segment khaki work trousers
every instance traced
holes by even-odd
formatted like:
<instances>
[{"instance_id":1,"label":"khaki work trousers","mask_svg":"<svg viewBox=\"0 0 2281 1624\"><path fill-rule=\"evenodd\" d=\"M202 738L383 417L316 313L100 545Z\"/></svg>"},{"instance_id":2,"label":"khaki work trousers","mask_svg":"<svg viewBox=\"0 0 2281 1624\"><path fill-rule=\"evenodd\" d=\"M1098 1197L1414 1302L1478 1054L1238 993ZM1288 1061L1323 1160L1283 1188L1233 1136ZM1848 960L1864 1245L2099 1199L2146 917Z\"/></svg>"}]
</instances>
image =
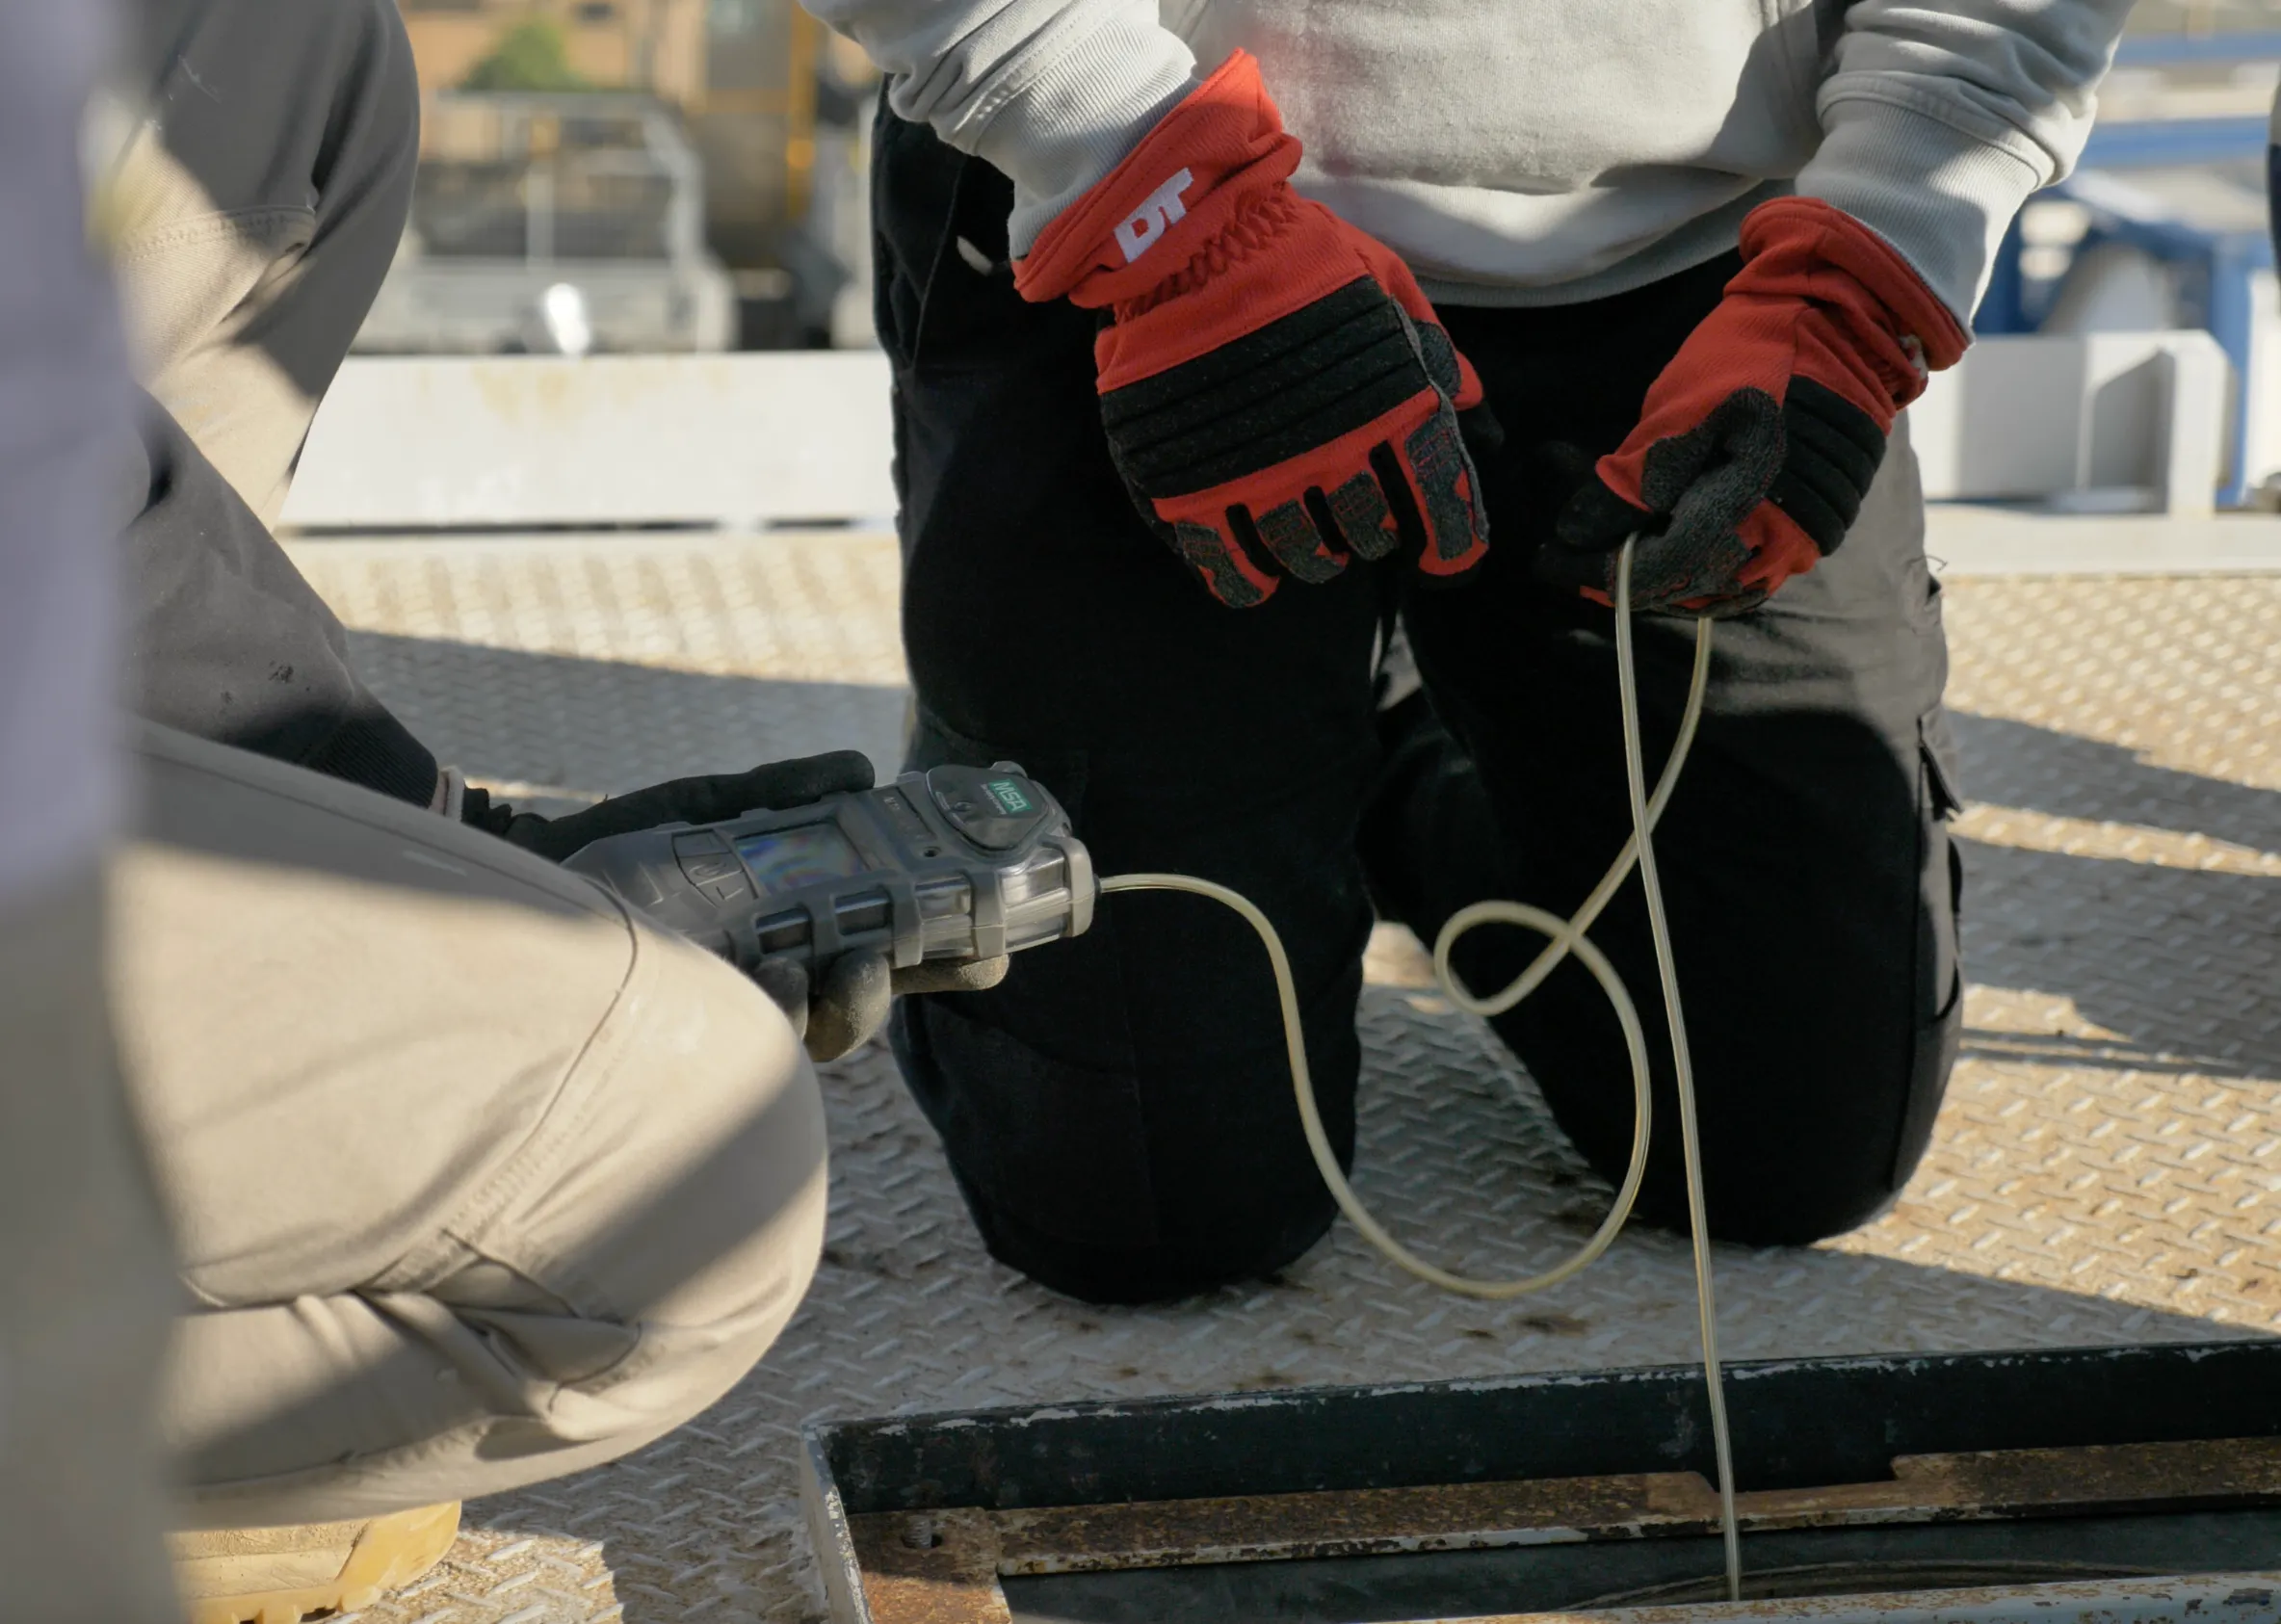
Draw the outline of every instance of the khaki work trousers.
<instances>
[{"instance_id":1,"label":"khaki work trousers","mask_svg":"<svg viewBox=\"0 0 2281 1624\"><path fill-rule=\"evenodd\" d=\"M338 781L153 726L140 735L145 826L114 874L114 1018L189 1293L162 1390L161 1426L186 1478L195 1526L326 1521L499 1491L604 1461L659 1436L718 1399L758 1359L798 1307L823 1244L826 1154L821 1096L800 1045L776 1008L732 968L630 913L597 886L477 830Z\"/></svg>"},{"instance_id":2,"label":"khaki work trousers","mask_svg":"<svg viewBox=\"0 0 2281 1624\"><path fill-rule=\"evenodd\" d=\"M419 145L418 86L395 0L141 0L153 90L113 170L101 213L111 239L140 380L266 525L275 523L311 421L396 254L408 210Z\"/></svg>"},{"instance_id":3,"label":"khaki work trousers","mask_svg":"<svg viewBox=\"0 0 2281 1624\"><path fill-rule=\"evenodd\" d=\"M138 737L146 812L114 877L114 1015L189 1290L161 1400L162 1428L186 1475L192 1527L335 1520L504 1490L607 1460L658 1436L715 1401L759 1358L796 1308L821 1251L826 1136L814 1075L783 1016L739 974L628 912L589 882L433 813L259 757L148 726ZM113 187L114 237L143 380L254 511L274 520L315 410L397 249L418 144L414 80L395 0L154 0L154 110L123 153Z\"/></svg>"}]
</instances>

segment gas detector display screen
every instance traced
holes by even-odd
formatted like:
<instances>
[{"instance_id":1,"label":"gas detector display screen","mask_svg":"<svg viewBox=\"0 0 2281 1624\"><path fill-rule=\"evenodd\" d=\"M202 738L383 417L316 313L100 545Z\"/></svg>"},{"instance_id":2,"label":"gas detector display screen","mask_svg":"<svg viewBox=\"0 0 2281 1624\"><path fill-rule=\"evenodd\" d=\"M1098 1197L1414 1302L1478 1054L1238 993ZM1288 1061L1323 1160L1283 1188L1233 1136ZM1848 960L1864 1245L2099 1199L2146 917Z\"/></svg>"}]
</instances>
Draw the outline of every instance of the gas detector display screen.
<instances>
[{"instance_id":1,"label":"gas detector display screen","mask_svg":"<svg viewBox=\"0 0 2281 1624\"><path fill-rule=\"evenodd\" d=\"M760 833L737 841L736 851L752 872L763 893L782 894L824 880L851 877L864 872L864 864L853 847L834 825L824 824Z\"/></svg>"}]
</instances>

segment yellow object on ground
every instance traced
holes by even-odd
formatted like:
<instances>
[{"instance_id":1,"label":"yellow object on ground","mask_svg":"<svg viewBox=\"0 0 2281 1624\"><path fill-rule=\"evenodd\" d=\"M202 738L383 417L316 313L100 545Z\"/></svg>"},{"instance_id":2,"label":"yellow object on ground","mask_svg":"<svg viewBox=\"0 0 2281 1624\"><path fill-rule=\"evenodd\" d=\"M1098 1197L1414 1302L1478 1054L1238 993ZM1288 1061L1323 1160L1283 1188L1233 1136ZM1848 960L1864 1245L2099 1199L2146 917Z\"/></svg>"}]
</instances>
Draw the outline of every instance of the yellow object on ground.
<instances>
[{"instance_id":1,"label":"yellow object on ground","mask_svg":"<svg viewBox=\"0 0 2281 1624\"><path fill-rule=\"evenodd\" d=\"M192 1624L298 1624L314 1614L354 1611L429 1572L451 1548L459 1527L460 1506L458 1502L410 1509L375 1518L282 1527L211 1531L169 1535L168 1544Z\"/></svg>"}]
</instances>

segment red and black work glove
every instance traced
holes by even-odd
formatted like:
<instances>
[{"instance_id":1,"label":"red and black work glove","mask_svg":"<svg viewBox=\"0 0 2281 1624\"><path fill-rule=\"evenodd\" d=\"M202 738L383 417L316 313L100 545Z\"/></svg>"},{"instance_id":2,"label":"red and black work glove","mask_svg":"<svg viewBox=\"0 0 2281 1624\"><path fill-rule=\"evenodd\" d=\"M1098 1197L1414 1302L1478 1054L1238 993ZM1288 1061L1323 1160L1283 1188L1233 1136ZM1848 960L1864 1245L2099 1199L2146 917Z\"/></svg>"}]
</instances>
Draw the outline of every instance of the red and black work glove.
<instances>
[{"instance_id":1,"label":"red and black work glove","mask_svg":"<svg viewBox=\"0 0 2281 1624\"><path fill-rule=\"evenodd\" d=\"M1968 342L1963 329L1904 260L1870 229L1825 201L1794 196L1762 204L1746 217L1740 235L1744 266L1649 389L1639 425L1570 500L1534 565L1539 577L1607 601L1622 541L1638 532L1630 589L1635 607L1721 615L1746 612L1838 546L1855 518L1882 458L1895 416L1923 390L1927 372L1953 364Z\"/></svg>"},{"instance_id":2,"label":"red and black work glove","mask_svg":"<svg viewBox=\"0 0 2281 1624\"><path fill-rule=\"evenodd\" d=\"M1478 406L1482 390L1399 256L1288 184L1300 157L1248 54L1239 51L1162 119L1122 163L1060 215L1016 266L1016 289L1032 302L1062 298L1111 314L1094 347L1102 411L1112 456L1142 513L1222 603L1243 608L1266 601L1284 575L1316 584L1339 575L1354 556L1372 561L1403 551L1429 579L1460 576L1484 555L1486 525L1456 413Z\"/></svg>"}]
</instances>

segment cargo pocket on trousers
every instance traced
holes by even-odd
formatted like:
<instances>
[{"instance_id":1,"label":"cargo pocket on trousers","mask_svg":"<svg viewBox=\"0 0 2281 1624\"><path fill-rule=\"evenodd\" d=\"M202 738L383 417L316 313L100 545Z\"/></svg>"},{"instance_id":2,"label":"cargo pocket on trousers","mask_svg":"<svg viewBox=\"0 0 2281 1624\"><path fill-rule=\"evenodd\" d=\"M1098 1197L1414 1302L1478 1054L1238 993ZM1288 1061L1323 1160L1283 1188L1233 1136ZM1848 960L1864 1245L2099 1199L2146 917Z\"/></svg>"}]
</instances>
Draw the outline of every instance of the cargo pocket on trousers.
<instances>
[{"instance_id":1,"label":"cargo pocket on trousers","mask_svg":"<svg viewBox=\"0 0 2281 1624\"><path fill-rule=\"evenodd\" d=\"M1944 710L1937 707L1920 718L1918 732L1921 871L1913 997L1916 1030L1909 1083L1892 1173L1892 1186L1897 1192L1907 1180L1927 1148L1960 1044L1963 1012L1959 929L1964 875L1961 855L1947 825L1963 806L1957 788L1956 750Z\"/></svg>"},{"instance_id":2,"label":"cargo pocket on trousers","mask_svg":"<svg viewBox=\"0 0 2281 1624\"><path fill-rule=\"evenodd\" d=\"M1114 922L1104 913L1086 936L1015 957L1004 983L988 992L933 995L901 1001L896 1047L907 1079L970 1194L1042 1238L1092 1246L1139 1250L1161 1243L1144 1112L1132 1063ZM907 768L921 771L946 762L979 766L1012 758L1060 799L1083 836L1087 772L1083 752L992 745L965 736L921 706L916 712Z\"/></svg>"}]
</instances>

